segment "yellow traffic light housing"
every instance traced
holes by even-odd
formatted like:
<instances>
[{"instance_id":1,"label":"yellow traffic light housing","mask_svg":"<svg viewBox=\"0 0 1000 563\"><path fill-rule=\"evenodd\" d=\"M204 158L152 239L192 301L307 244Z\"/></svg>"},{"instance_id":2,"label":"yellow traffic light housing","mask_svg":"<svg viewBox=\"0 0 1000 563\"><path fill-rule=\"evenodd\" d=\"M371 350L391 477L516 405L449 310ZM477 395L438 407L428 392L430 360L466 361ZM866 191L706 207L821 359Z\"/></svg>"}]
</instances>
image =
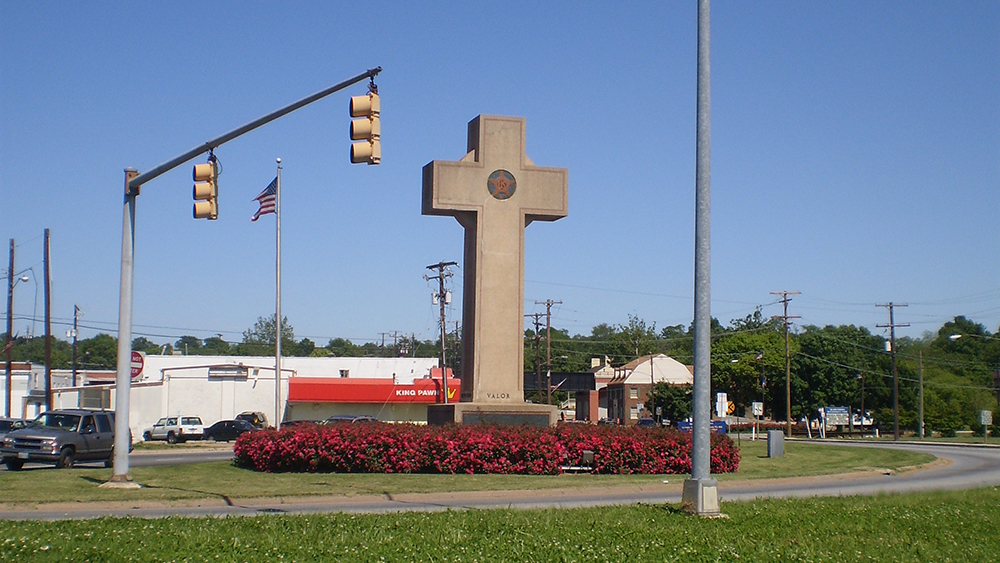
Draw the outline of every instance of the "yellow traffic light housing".
<instances>
[{"instance_id":1,"label":"yellow traffic light housing","mask_svg":"<svg viewBox=\"0 0 1000 563\"><path fill-rule=\"evenodd\" d=\"M205 219L216 220L218 216L218 165L214 159L208 163L196 164L193 169L193 180L196 182L193 187L193 197L195 201L193 208L193 217L197 219Z\"/></svg>"},{"instance_id":2,"label":"yellow traffic light housing","mask_svg":"<svg viewBox=\"0 0 1000 563\"><path fill-rule=\"evenodd\" d=\"M379 164L381 155L380 142L380 102L378 93L373 91L366 95L352 97L350 101L350 114L353 119L350 126L350 138L358 142L352 143L351 150L351 163Z\"/></svg>"}]
</instances>

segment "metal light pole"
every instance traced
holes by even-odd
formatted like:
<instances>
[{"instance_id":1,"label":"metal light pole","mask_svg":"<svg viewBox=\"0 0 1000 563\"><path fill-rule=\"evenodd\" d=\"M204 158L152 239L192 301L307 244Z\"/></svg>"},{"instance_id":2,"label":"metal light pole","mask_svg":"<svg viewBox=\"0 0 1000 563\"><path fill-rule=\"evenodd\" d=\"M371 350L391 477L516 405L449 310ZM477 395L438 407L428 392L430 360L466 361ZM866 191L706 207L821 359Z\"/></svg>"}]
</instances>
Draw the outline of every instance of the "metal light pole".
<instances>
[{"instance_id":1,"label":"metal light pole","mask_svg":"<svg viewBox=\"0 0 1000 563\"><path fill-rule=\"evenodd\" d=\"M697 90L695 262L694 345L694 371L692 441L692 476L684 482L682 497L682 509L689 513L708 516L720 514L717 481L710 477L710 451L711 331L710 296L710 124L710 0L698 0Z\"/></svg>"}]
</instances>

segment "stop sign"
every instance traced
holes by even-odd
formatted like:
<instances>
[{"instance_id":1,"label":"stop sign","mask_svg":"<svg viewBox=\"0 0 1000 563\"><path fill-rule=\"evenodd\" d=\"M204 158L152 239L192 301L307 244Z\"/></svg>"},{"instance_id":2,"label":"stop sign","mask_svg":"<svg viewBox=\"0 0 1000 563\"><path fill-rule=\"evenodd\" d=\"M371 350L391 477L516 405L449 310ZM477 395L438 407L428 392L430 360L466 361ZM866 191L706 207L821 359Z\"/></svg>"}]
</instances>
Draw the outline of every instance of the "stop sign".
<instances>
[{"instance_id":1,"label":"stop sign","mask_svg":"<svg viewBox=\"0 0 1000 563\"><path fill-rule=\"evenodd\" d=\"M135 378L142 372L144 364L144 358L141 352L137 351L132 351L131 356L131 377Z\"/></svg>"}]
</instances>

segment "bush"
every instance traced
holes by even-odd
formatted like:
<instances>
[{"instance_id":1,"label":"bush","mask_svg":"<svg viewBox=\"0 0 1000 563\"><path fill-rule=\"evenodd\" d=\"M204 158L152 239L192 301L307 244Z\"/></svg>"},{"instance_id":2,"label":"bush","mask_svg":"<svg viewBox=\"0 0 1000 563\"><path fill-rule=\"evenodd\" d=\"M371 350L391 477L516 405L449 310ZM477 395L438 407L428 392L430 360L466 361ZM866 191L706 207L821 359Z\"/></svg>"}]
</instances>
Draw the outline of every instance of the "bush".
<instances>
[{"instance_id":1,"label":"bush","mask_svg":"<svg viewBox=\"0 0 1000 563\"><path fill-rule=\"evenodd\" d=\"M687 473L691 471L690 436L673 429L638 429L627 427L568 425L556 428L481 426L454 426L440 427L377 423L373 424L305 425L245 433L238 438L234 447L235 461L238 466L259 471L278 472L529 474L533 475L560 474L564 465L577 465L584 450L594 451L593 473L614 474L642 473L647 474ZM727 435L712 434L711 443L711 472L718 473L737 471L740 459L738 451Z\"/></svg>"}]
</instances>

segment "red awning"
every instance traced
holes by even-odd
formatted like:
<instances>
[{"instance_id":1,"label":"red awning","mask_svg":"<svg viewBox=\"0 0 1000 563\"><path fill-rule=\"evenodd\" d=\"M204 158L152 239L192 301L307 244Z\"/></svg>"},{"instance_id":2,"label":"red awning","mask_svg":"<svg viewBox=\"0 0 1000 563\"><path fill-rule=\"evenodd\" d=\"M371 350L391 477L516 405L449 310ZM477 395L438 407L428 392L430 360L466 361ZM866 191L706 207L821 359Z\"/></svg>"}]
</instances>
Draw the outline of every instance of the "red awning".
<instances>
[{"instance_id":1,"label":"red awning","mask_svg":"<svg viewBox=\"0 0 1000 563\"><path fill-rule=\"evenodd\" d=\"M297 403L441 403L440 394L442 384L440 379L417 379L411 384L396 384L390 379L333 378L289 377L288 402ZM460 388L460 378L448 378L448 402L457 402Z\"/></svg>"}]
</instances>

